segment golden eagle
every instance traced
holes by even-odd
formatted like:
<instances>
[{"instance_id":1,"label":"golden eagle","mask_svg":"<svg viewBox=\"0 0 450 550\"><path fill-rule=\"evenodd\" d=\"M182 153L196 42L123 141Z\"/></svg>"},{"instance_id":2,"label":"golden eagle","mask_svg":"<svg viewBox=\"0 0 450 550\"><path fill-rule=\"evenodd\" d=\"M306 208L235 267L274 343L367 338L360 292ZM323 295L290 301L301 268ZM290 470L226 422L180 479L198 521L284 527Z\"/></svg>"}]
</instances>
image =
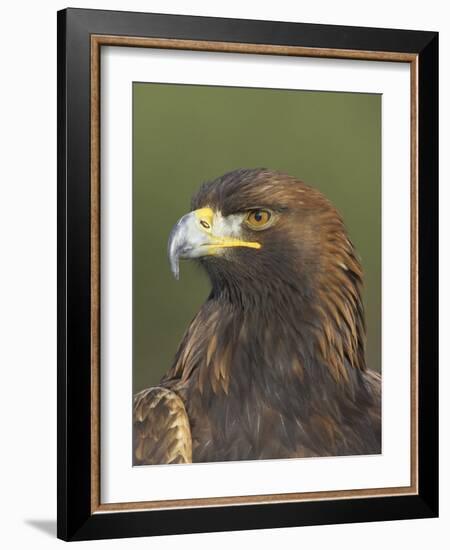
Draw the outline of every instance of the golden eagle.
<instances>
[{"instance_id":1,"label":"golden eagle","mask_svg":"<svg viewBox=\"0 0 450 550\"><path fill-rule=\"evenodd\" d=\"M186 330L171 367L158 386L141 391L134 398L134 465L367 454L381 453L381 377L365 365L365 322L361 295L362 271L341 217L329 201L317 190L286 174L263 169L238 169L202 185L192 201L192 210L177 222L169 237L169 257L173 274L178 277L178 259L195 259L205 268L211 283L211 293Z\"/></svg>"}]
</instances>

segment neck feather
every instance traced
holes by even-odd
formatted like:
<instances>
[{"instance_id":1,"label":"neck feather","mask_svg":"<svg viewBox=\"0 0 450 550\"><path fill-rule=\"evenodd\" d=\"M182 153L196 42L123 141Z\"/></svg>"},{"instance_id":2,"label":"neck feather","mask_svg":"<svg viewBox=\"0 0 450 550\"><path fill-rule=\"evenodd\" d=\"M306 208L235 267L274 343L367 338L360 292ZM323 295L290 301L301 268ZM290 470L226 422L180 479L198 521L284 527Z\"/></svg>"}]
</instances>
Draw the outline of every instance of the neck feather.
<instances>
[{"instance_id":1,"label":"neck feather","mask_svg":"<svg viewBox=\"0 0 450 550\"><path fill-rule=\"evenodd\" d=\"M270 392L274 381L280 384L293 383L320 386L329 382L341 387L350 386L358 379L357 372L365 371L364 345L365 341L364 318L360 294L360 280L353 271L342 269L333 285L329 280L312 292L302 292L294 287L279 286L276 290L259 292L255 286L250 294L243 296L238 287L229 284L213 287L212 293L189 327L180 346L175 359L173 375L184 383L193 375L197 378L200 392L208 385L215 393L229 393L234 374L239 370L238 379L251 383L258 382L263 390Z\"/></svg>"}]
</instances>

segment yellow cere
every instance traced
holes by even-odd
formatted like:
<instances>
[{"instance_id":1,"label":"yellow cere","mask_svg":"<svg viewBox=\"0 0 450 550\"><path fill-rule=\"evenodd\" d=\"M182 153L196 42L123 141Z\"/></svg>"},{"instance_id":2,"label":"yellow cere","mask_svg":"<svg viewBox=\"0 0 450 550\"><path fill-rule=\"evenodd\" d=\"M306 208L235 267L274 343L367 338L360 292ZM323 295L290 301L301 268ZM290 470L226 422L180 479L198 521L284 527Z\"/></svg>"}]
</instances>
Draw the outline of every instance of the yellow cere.
<instances>
[{"instance_id":1,"label":"yellow cere","mask_svg":"<svg viewBox=\"0 0 450 550\"><path fill-rule=\"evenodd\" d=\"M210 254L214 254L219 249L234 247L245 247L259 249L263 246L259 242L244 241L231 236L221 235L215 235L213 232L214 212L210 207L206 207L194 211L194 213L204 231L210 235L210 242L206 245Z\"/></svg>"},{"instance_id":2,"label":"yellow cere","mask_svg":"<svg viewBox=\"0 0 450 550\"><path fill-rule=\"evenodd\" d=\"M197 218L205 229L209 229L201 222L205 222L211 229L213 223L214 213L212 209L207 207L206 207L194 211L194 213Z\"/></svg>"}]
</instances>

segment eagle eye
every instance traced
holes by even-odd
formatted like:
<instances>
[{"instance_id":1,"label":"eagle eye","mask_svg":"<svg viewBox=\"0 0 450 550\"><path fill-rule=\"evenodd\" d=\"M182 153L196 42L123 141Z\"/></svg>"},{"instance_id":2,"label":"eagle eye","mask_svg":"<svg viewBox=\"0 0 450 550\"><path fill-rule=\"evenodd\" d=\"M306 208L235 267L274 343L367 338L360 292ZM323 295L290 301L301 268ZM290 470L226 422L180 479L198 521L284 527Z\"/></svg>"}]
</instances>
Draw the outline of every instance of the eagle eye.
<instances>
[{"instance_id":1,"label":"eagle eye","mask_svg":"<svg viewBox=\"0 0 450 550\"><path fill-rule=\"evenodd\" d=\"M252 209L246 214L245 221L248 227L254 230L259 230L267 228L271 223L273 217L271 211L264 209Z\"/></svg>"}]
</instances>

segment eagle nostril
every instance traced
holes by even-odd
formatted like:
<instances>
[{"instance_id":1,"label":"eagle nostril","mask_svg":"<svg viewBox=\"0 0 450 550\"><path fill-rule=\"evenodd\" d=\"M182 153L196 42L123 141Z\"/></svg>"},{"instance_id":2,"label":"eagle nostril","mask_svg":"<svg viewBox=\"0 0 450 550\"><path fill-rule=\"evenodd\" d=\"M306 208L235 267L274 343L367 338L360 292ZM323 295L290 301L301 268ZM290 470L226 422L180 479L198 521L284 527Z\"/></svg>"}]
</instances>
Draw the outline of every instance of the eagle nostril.
<instances>
[{"instance_id":1,"label":"eagle nostril","mask_svg":"<svg viewBox=\"0 0 450 550\"><path fill-rule=\"evenodd\" d=\"M204 220L201 220L200 223L205 229L210 229L210 224Z\"/></svg>"}]
</instances>

